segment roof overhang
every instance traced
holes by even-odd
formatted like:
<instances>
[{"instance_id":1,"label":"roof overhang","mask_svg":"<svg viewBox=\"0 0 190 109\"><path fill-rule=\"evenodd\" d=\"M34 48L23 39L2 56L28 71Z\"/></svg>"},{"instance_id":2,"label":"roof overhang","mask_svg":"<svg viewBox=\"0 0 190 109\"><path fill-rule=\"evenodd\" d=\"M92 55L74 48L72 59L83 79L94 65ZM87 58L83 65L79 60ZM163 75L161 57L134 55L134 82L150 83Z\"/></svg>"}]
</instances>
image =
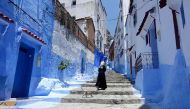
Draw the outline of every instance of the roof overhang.
<instances>
[{"instance_id":1,"label":"roof overhang","mask_svg":"<svg viewBox=\"0 0 190 109\"><path fill-rule=\"evenodd\" d=\"M0 13L0 18L4 20L9 23L14 23L14 21L12 19L5 15L1 12Z\"/></svg>"},{"instance_id":2,"label":"roof overhang","mask_svg":"<svg viewBox=\"0 0 190 109\"><path fill-rule=\"evenodd\" d=\"M19 27L18 29L18 33L20 33L20 35L18 35L17 39L18 43L21 39L26 39L30 41L34 42L34 44L41 45L47 45L47 43L40 37L35 34L29 30L23 27Z\"/></svg>"}]
</instances>

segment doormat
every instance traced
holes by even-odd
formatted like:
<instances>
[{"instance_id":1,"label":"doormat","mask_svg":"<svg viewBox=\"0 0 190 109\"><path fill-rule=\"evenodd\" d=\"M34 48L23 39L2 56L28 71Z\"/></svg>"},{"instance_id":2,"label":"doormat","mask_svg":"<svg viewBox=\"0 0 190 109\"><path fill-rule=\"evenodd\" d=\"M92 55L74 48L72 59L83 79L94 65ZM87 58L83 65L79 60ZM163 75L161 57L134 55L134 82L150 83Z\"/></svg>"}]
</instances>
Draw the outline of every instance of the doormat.
<instances>
[{"instance_id":1,"label":"doormat","mask_svg":"<svg viewBox=\"0 0 190 109\"><path fill-rule=\"evenodd\" d=\"M0 106L16 106L16 101L0 101Z\"/></svg>"}]
</instances>

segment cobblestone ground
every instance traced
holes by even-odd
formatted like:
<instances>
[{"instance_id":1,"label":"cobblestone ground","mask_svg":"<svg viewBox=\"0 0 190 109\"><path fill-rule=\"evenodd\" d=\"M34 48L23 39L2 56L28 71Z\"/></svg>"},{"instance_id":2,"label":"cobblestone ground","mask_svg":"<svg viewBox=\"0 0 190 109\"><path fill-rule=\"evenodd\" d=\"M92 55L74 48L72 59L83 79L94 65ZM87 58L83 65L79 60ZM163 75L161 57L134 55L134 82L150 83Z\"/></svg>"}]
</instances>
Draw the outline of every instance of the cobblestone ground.
<instances>
[{"instance_id":1,"label":"cobblestone ground","mask_svg":"<svg viewBox=\"0 0 190 109\"><path fill-rule=\"evenodd\" d=\"M149 109L149 106L145 105L144 104L144 100L138 92L136 91L128 80L119 74L116 73L112 71L108 71L106 74L106 78L108 87L106 90L97 90L95 86L95 84L96 80L92 81L90 81L84 84L83 82L79 81L74 83L70 83L70 87L79 86L79 85L83 86L79 88L75 88L70 90L67 88L64 90L57 90L57 93L60 93L60 96L56 97L33 97L26 99L24 99L16 100L17 106L13 107L1 107L4 108L32 108L37 109L41 108L56 109ZM65 90L66 92L69 90L70 93L66 95L62 94ZM86 90L88 92L87 96L83 94Z\"/></svg>"}]
</instances>

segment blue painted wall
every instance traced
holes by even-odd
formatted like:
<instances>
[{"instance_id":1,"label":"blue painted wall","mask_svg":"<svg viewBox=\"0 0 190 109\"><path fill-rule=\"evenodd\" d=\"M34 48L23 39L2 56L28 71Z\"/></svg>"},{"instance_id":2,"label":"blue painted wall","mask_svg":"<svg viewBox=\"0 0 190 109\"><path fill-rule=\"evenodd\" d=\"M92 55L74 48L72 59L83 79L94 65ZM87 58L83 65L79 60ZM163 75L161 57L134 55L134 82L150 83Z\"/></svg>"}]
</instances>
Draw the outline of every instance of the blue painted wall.
<instances>
[{"instance_id":1,"label":"blue painted wall","mask_svg":"<svg viewBox=\"0 0 190 109\"><path fill-rule=\"evenodd\" d=\"M174 64L172 65L160 64L159 69L143 69L137 73L136 81L135 86L138 90L140 90L142 94L145 98L147 102L156 103L160 103L162 108L165 109L189 109L190 107L190 87L189 82L190 68L186 67L186 64L185 59L181 50L177 50L176 56L174 60L175 60Z\"/></svg>"},{"instance_id":2,"label":"blue painted wall","mask_svg":"<svg viewBox=\"0 0 190 109\"><path fill-rule=\"evenodd\" d=\"M97 72L94 71L94 65L92 57L93 58L94 58L93 53L88 50L79 40L75 35L57 20L55 20L54 23L54 31L52 37L52 43L51 56L47 57L51 60L49 61L51 66L49 66L49 74L43 76L46 77L51 78L58 79L65 82L70 81L75 81L81 77L83 73L83 81L84 81L93 77ZM68 67L62 71L59 71L58 68L59 64L60 66L61 61L69 61L69 63L70 63ZM48 93L45 94L48 95ZM83 59L83 63L82 61Z\"/></svg>"},{"instance_id":3,"label":"blue painted wall","mask_svg":"<svg viewBox=\"0 0 190 109\"><path fill-rule=\"evenodd\" d=\"M16 47L16 44L12 43L14 42L14 38L16 34L15 33L15 25L10 23L6 33L5 33L3 37L1 33L0 36L0 79L0 87L1 85L0 92L0 100L5 99L10 96L9 93L11 93L11 85L10 83L8 87L7 81L11 81L11 79L12 79L10 75L15 75L11 73L15 71L15 66L10 66L13 65L17 57L12 54L18 53L17 52L17 50L15 48L14 50L12 49ZM14 19L13 14L14 14L14 10L7 1L8 0L1 0L0 7L0 11L5 14L3 15L9 16L9 18ZM1 20L1 25L4 24ZM1 29L3 29L2 27Z\"/></svg>"},{"instance_id":4,"label":"blue painted wall","mask_svg":"<svg viewBox=\"0 0 190 109\"><path fill-rule=\"evenodd\" d=\"M125 54L123 54L122 58L119 53L118 55L117 53L117 55L114 61L114 68L113 69L118 73L126 75L130 72L128 72L129 68L128 70L128 65L127 61L124 57ZM121 60L122 59L124 60Z\"/></svg>"},{"instance_id":5,"label":"blue painted wall","mask_svg":"<svg viewBox=\"0 0 190 109\"><path fill-rule=\"evenodd\" d=\"M0 58L0 70L1 68L0 74L1 78L0 83L4 87L0 89L0 99L7 99L11 97L15 74L17 63L18 53L20 45L21 41L22 42L34 48L35 48L35 53L34 57L32 75L31 79L29 96L34 95L34 89L36 88L41 76L46 75L48 75L48 61L49 61L47 57L50 56L53 29L54 17L50 12L54 12L53 5L54 5L53 1L45 0L1 0L0 7L0 11L5 15L14 20L14 23L10 23L8 28L4 36L0 35L0 53L1 51ZM19 30L20 26L27 29L43 39L47 44L48 45L43 45L39 44L36 40L30 40L28 36ZM39 60L41 56L41 62L37 66L37 63ZM4 83L2 78L6 78ZM18 9L19 6L22 10Z\"/></svg>"}]
</instances>

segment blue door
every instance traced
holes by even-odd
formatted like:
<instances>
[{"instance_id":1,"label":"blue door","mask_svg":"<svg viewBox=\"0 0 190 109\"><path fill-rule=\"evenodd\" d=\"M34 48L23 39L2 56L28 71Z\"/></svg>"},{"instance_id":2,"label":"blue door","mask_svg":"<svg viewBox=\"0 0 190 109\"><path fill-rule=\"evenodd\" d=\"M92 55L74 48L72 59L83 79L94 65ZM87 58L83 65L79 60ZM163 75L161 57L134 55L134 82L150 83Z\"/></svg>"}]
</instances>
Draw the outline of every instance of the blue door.
<instances>
[{"instance_id":1,"label":"blue door","mask_svg":"<svg viewBox=\"0 0 190 109\"><path fill-rule=\"evenodd\" d=\"M17 64L15 76L13 88L12 94L12 98L21 98L28 97L30 84L32 71L33 66L34 52L34 48L32 48L23 43L21 43L19 50L19 52Z\"/></svg>"},{"instance_id":2,"label":"blue door","mask_svg":"<svg viewBox=\"0 0 190 109\"><path fill-rule=\"evenodd\" d=\"M153 68L158 68L159 66L158 51L157 41L156 26L156 21L154 20L151 25L149 29L149 34L150 38L149 41L150 39L150 44L152 55L152 60Z\"/></svg>"},{"instance_id":3,"label":"blue door","mask_svg":"<svg viewBox=\"0 0 190 109\"><path fill-rule=\"evenodd\" d=\"M85 68L85 61L83 57L82 56L81 65L81 73L84 74Z\"/></svg>"}]
</instances>

